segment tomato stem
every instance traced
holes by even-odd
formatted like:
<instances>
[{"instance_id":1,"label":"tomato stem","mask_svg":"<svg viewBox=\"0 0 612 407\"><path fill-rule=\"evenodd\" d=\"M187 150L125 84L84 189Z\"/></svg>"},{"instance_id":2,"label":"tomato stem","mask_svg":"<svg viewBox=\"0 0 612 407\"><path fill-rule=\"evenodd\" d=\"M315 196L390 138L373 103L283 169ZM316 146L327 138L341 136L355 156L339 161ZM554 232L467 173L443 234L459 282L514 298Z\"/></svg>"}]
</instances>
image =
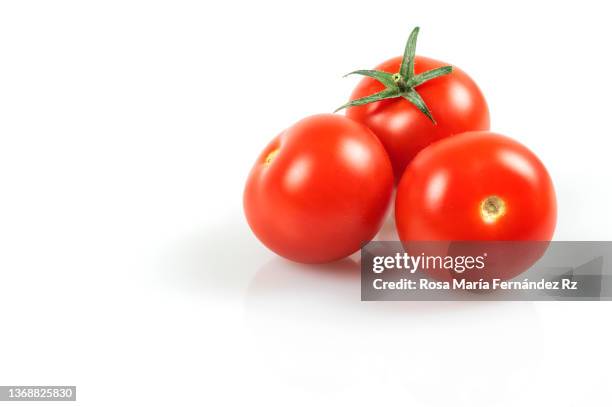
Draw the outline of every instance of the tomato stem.
<instances>
[{"instance_id":1,"label":"tomato stem","mask_svg":"<svg viewBox=\"0 0 612 407\"><path fill-rule=\"evenodd\" d=\"M335 112L348 107L364 105L370 103L386 99L402 97L410 102L431 120L434 124L436 123L429 109L415 88L426 82L441 76L446 75L452 72L452 66L445 66L428 71L415 75L414 66L416 47L416 43L419 31L419 27L415 27L411 33L407 41L399 72L392 74L383 71L371 70L359 70L351 72L345 76L356 74L373 78L381 83L385 86L385 90L379 92L369 96L350 101L334 111Z\"/></svg>"}]
</instances>

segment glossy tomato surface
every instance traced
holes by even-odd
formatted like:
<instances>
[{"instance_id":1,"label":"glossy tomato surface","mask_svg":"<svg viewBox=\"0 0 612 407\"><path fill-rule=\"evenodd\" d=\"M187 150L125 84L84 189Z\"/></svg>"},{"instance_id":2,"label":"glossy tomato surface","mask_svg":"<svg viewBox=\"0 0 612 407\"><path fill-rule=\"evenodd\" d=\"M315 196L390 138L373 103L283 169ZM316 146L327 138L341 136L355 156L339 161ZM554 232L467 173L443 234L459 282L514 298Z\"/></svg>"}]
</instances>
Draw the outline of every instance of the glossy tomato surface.
<instances>
[{"instance_id":1,"label":"glossy tomato surface","mask_svg":"<svg viewBox=\"0 0 612 407\"><path fill-rule=\"evenodd\" d=\"M489 132L468 132L438 142L423 150L413 161L404 174L398 187L396 198L395 216L400 239L404 241L418 240L453 241L521 240L548 241L552 238L556 222L556 198L551 178L541 161L526 147L510 138Z\"/></svg>"},{"instance_id":2,"label":"glossy tomato surface","mask_svg":"<svg viewBox=\"0 0 612 407\"><path fill-rule=\"evenodd\" d=\"M402 98L389 99L347 109L346 116L368 126L379 138L389 154L397 182L401 177L404 170L417 153L433 142L461 132L489 129L489 112L484 96L476 84L468 75L455 66L450 74L438 77L415 88L429 108L436 122L432 122L410 102ZM361 80L351 96L351 100L371 95L384 89L381 83L368 77ZM417 55L415 59L415 74L444 66L449 64ZM374 69L390 73L399 72L401 57L388 60Z\"/></svg>"},{"instance_id":3,"label":"glossy tomato surface","mask_svg":"<svg viewBox=\"0 0 612 407\"><path fill-rule=\"evenodd\" d=\"M381 226L392 196L393 184L392 168L388 157L380 141L364 126L341 115L324 114L308 117L298 122L276 137L261 153L250 172L244 193L244 208L247 220L255 235L271 250L288 259L306 263L317 263L337 260L350 255L375 236Z\"/></svg>"}]
</instances>

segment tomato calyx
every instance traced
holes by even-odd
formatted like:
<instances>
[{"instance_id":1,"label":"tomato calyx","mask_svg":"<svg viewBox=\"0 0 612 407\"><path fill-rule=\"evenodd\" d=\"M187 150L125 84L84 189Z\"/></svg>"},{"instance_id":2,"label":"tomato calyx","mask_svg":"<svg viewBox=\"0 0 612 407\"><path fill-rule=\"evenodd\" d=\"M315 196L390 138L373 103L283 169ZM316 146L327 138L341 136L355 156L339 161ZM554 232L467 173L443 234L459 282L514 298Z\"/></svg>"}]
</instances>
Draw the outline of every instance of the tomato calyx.
<instances>
[{"instance_id":1,"label":"tomato calyx","mask_svg":"<svg viewBox=\"0 0 612 407\"><path fill-rule=\"evenodd\" d=\"M446 75L452 72L452 66L445 66L421 73L416 75L414 69L416 42L419 31L419 27L415 27L411 33L407 41L399 72L392 74L387 72L375 70L359 70L348 73L345 76L356 74L373 78L384 85L385 89L372 95L357 99L349 102L336 109L335 112L348 107L363 105L381 100L401 97L407 100L420 110L424 114L435 124L436 123L429 109L415 88L426 82L441 76Z\"/></svg>"}]
</instances>

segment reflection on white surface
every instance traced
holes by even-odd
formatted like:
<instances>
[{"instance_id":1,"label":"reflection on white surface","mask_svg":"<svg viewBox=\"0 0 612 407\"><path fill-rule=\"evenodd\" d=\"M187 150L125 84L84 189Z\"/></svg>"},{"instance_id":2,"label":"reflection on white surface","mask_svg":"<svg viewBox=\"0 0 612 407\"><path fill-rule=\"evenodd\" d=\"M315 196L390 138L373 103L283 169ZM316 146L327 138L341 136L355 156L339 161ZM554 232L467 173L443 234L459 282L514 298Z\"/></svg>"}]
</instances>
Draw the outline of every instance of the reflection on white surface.
<instances>
[{"instance_id":1,"label":"reflection on white surface","mask_svg":"<svg viewBox=\"0 0 612 407\"><path fill-rule=\"evenodd\" d=\"M395 226L395 221L393 209L393 204L395 200L395 192L394 190L391 202L392 202L391 207L387 216L386 220L382 226L378 233L373 240L378 240L382 241L389 240L400 240Z\"/></svg>"},{"instance_id":2,"label":"reflection on white surface","mask_svg":"<svg viewBox=\"0 0 612 407\"><path fill-rule=\"evenodd\" d=\"M360 275L358 255L328 265L303 265L279 258L260 246L251 236L247 226L239 223L225 225L179 243L165 259L164 266L166 280L203 298L213 298L221 314L239 306L244 316L241 327L232 323L232 340L244 360L236 368L251 376L252 386L264 389L271 386L300 399L340 402L358 397L361 405L397 404L398 397L413 406L495 406L501 394L510 405L525 405L525 396L542 382L537 373L542 367L542 349L547 348L541 333L540 322L532 303L459 302L360 302ZM391 216L377 239L393 239L394 228ZM213 328L216 335L223 335L226 328L219 326Z\"/></svg>"},{"instance_id":3,"label":"reflection on white surface","mask_svg":"<svg viewBox=\"0 0 612 407\"><path fill-rule=\"evenodd\" d=\"M306 276L314 276L317 269L325 269L329 265L312 266L289 262L277 256L259 243L250 230L242 214L237 214L215 226L177 241L162 257L159 267L164 277L171 285L222 299L238 298L244 292L259 268L272 259L277 261L286 262L287 268L296 267L300 270L304 270ZM377 240L397 240L397 234L391 213L376 237ZM350 257L358 273L359 252Z\"/></svg>"},{"instance_id":4,"label":"reflection on white surface","mask_svg":"<svg viewBox=\"0 0 612 407\"><path fill-rule=\"evenodd\" d=\"M231 300L240 297L246 288L255 271L254 266L274 256L258 242L250 230L242 214L238 214L208 229L180 239L162 256L159 267L164 279L172 286L200 295L223 300Z\"/></svg>"},{"instance_id":5,"label":"reflection on white surface","mask_svg":"<svg viewBox=\"0 0 612 407\"><path fill-rule=\"evenodd\" d=\"M538 321L531 304L516 303L432 302L360 302L359 263L347 260L324 266L304 266L274 257L261 266L249 285L244 301L246 320L251 330L252 348L267 375L279 385L306 392L315 389L329 395L359 392L372 402L391 402L400 390L407 404L427 406L459 406L494 405L499 396L518 386L531 386L538 363ZM527 335L516 336L515 332L531 332Z\"/></svg>"}]
</instances>

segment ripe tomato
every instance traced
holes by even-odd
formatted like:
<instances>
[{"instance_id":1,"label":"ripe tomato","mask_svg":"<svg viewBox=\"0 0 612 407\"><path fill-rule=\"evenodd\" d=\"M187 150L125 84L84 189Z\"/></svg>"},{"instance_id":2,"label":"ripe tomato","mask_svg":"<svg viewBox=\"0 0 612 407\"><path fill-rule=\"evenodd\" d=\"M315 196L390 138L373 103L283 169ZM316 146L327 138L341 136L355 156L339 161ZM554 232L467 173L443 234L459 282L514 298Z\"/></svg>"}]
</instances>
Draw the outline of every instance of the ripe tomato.
<instances>
[{"instance_id":1,"label":"ripe tomato","mask_svg":"<svg viewBox=\"0 0 612 407\"><path fill-rule=\"evenodd\" d=\"M364 126L341 115L323 114L305 118L283 132L266 147L255 163L249 175L244 193L244 208L247 220L255 235L271 250L288 259L306 263L317 263L337 260L347 256L358 250L362 244L372 239L381 226L392 196L393 184L392 168L387 155L379 140Z\"/></svg>"},{"instance_id":2,"label":"ripe tomato","mask_svg":"<svg viewBox=\"0 0 612 407\"><path fill-rule=\"evenodd\" d=\"M469 241L512 240L549 241L552 237L556 222L556 200L552 181L545 167L533 153L518 142L500 135L485 131L464 133L438 142L425 149L415 158L402 177L397 191L395 213L398 232L402 241L418 240L425 241Z\"/></svg>"},{"instance_id":3,"label":"ripe tomato","mask_svg":"<svg viewBox=\"0 0 612 407\"><path fill-rule=\"evenodd\" d=\"M347 107L346 116L370 128L380 139L389 155L393 166L396 182L400 179L406 167L418 152L433 142L452 135L468 131L489 130L489 111L484 97L477 85L466 73L453 66L450 73L419 85L416 89L429 109L436 123L423 114L413 103L401 97L382 100L358 106ZM386 86L371 77L366 77L360 82L351 95L351 101L382 91ZM448 65L433 59L417 56L413 59L415 75ZM403 57L396 57L379 65L376 70L393 74L399 72Z\"/></svg>"},{"instance_id":4,"label":"ripe tomato","mask_svg":"<svg viewBox=\"0 0 612 407\"><path fill-rule=\"evenodd\" d=\"M485 269L463 273L460 277L470 281L492 281L497 278L505 280L511 279L526 270L541 257L548 247L548 241L552 238L556 222L556 200L552 181L545 167L533 153L521 144L509 138L488 131L463 133L438 142L424 149L407 168L399 184L396 197L395 216L399 236L408 251L430 255L488 256ZM453 270L433 269L426 272L438 280L449 280L457 276ZM429 241L438 241L438 245Z\"/></svg>"}]
</instances>

